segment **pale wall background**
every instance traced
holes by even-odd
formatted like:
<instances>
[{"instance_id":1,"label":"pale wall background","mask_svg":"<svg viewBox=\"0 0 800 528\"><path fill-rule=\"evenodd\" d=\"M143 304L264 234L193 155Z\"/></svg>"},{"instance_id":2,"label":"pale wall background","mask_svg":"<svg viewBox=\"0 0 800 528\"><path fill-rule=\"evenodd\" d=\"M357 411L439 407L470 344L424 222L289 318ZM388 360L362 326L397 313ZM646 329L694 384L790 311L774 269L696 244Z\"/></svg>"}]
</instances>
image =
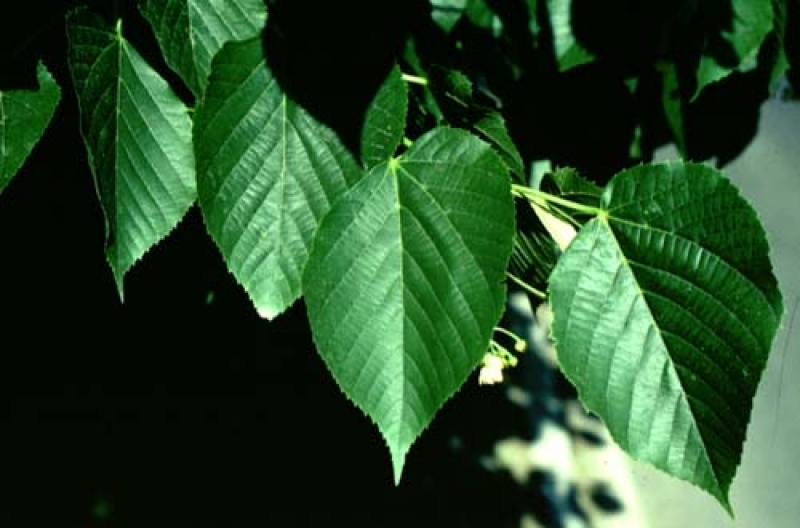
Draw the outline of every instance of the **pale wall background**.
<instances>
[{"instance_id":1,"label":"pale wall background","mask_svg":"<svg viewBox=\"0 0 800 528\"><path fill-rule=\"evenodd\" d=\"M800 300L800 104L770 100L763 106L758 134L746 150L724 170L760 214L767 231L775 270L784 296L785 314L782 328L776 339L772 353L757 393L741 464L731 490L731 501L737 517L732 521L709 495L690 485L674 479L641 464L633 463L634 478L638 485L642 508L650 521L650 528L800 528L800 314L796 314ZM675 158L674 150L659 152L659 158Z\"/></svg>"}]
</instances>

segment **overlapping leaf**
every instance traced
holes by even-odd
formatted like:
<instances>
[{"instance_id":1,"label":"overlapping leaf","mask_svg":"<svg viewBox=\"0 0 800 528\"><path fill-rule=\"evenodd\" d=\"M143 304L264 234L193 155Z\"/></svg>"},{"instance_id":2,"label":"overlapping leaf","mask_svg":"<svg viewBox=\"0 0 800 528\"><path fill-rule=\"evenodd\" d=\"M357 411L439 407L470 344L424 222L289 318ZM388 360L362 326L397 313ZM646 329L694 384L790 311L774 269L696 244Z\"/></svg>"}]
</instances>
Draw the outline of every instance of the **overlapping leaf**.
<instances>
[{"instance_id":1,"label":"overlapping leaf","mask_svg":"<svg viewBox=\"0 0 800 528\"><path fill-rule=\"evenodd\" d=\"M633 456L705 489L730 510L727 493L740 458L753 398L782 314L782 301L770 265L765 234L752 208L718 171L703 165L677 163L633 168L617 175L605 190L597 218L587 223L562 257L551 277L550 298L554 314L553 333L564 372L575 385L584 404L604 420L618 443Z\"/></svg>"},{"instance_id":2,"label":"overlapping leaf","mask_svg":"<svg viewBox=\"0 0 800 528\"><path fill-rule=\"evenodd\" d=\"M301 294L301 275L318 222L341 193L361 176L362 170L334 133L288 97L281 89L265 61L261 39L226 44L214 59L203 103L196 109L194 130L197 159L199 200L208 230L221 251L229 269L244 288L262 317L273 318L292 304Z\"/></svg>"},{"instance_id":3,"label":"overlapping leaf","mask_svg":"<svg viewBox=\"0 0 800 528\"><path fill-rule=\"evenodd\" d=\"M211 65L212 58L226 42L244 40L258 35L263 27L266 19L264 0L146 0L141 6L141 11L152 27L158 40L160 47L169 66L176 71L191 90L197 98L203 93Z\"/></svg>"},{"instance_id":4,"label":"overlapping leaf","mask_svg":"<svg viewBox=\"0 0 800 528\"><path fill-rule=\"evenodd\" d=\"M26 90L0 91L0 194L4 190L39 140L50 122L60 99L60 88L43 64L38 64L37 71L39 89L35 91Z\"/></svg>"},{"instance_id":5,"label":"overlapping leaf","mask_svg":"<svg viewBox=\"0 0 800 528\"><path fill-rule=\"evenodd\" d=\"M399 68L395 66L380 87L367 110L361 136L361 157L364 164L368 168L388 160L394 154L402 139L405 128L408 103L408 91Z\"/></svg>"},{"instance_id":6,"label":"overlapping leaf","mask_svg":"<svg viewBox=\"0 0 800 528\"><path fill-rule=\"evenodd\" d=\"M163 80L122 36L120 23L112 32L103 20L83 8L68 14L69 62L80 107L81 129L106 222L106 255L113 272L119 293L123 295L123 277L133 264L150 248L169 233L184 215L195 199L194 159L191 140L191 123L186 107Z\"/></svg>"},{"instance_id":7,"label":"overlapping leaf","mask_svg":"<svg viewBox=\"0 0 800 528\"><path fill-rule=\"evenodd\" d=\"M504 274L511 249L514 223L508 171L489 146L463 130L439 128L423 136L401 157L377 166L335 204L320 226L302 279L308 314L318 351L345 394L376 422L390 449L396 481L400 476L407 451L446 400L461 386L487 350L492 331L504 308Z\"/></svg>"}]
</instances>

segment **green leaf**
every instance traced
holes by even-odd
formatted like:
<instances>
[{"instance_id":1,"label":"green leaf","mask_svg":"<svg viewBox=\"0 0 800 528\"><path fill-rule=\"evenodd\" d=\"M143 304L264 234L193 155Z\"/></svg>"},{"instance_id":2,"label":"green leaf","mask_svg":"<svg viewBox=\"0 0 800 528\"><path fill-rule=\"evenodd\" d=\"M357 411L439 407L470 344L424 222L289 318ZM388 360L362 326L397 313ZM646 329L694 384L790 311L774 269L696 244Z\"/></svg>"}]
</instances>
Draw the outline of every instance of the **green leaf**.
<instances>
[{"instance_id":1,"label":"green leaf","mask_svg":"<svg viewBox=\"0 0 800 528\"><path fill-rule=\"evenodd\" d=\"M485 354L494 327L503 311L505 298L504 275L511 250L514 228L513 207L507 170L489 146L463 130L438 128L419 138L402 157L377 166L334 205L319 227L303 278L305 299L314 339L319 352L344 393L376 423L388 445L397 482L408 450L446 400L460 387Z\"/></svg>"},{"instance_id":2,"label":"green leaf","mask_svg":"<svg viewBox=\"0 0 800 528\"><path fill-rule=\"evenodd\" d=\"M659 64L658 67L662 81L661 96L661 101L666 121L672 133L672 136L679 153L683 157L687 157L687 151L684 120L684 99L681 94L677 63L671 62Z\"/></svg>"},{"instance_id":3,"label":"green leaf","mask_svg":"<svg viewBox=\"0 0 800 528\"><path fill-rule=\"evenodd\" d=\"M560 71L566 71L573 68L594 61L594 56L578 43L572 30L571 15L572 0L547 0L550 20L553 36L553 46Z\"/></svg>"},{"instance_id":4,"label":"green leaf","mask_svg":"<svg viewBox=\"0 0 800 528\"><path fill-rule=\"evenodd\" d=\"M560 196L585 205L598 206L603 189L582 176L574 168L564 167L548 173L544 176L540 186L543 191Z\"/></svg>"},{"instance_id":5,"label":"green leaf","mask_svg":"<svg viewBox=\"0 0 800 528\"><path fill-rule=\"evenodd\" d=\"M197 97L201 96L205 88L213 57L226 42L244 40L259 35L266 21L266 12L263 0L146 0L141 6L141 11L152 27L167 63L182 79Z\"/></svg>"},{"instance_id":6,"label":"green leaf","mask_svg":"<svg viewBox=\"0 0 800 528\"><path fill-rule=\"evenodd\" d=\"M706 85L722 79L734 71L748 71L756 66L759 49L773 27L773 19L772 0L730 0L732 10L729 27L719 33L710 37L697 69L697 85L693 98L697 97ZM736 58L736 64L731 64L729 60L721 50L730 50Z\"/></svg>"},{"instance_id":7,"label":"green leaf","mask_svg":"<svg viewBox=\"0 0 800 528\"><path fill-rule=\"evenodd\" d=\"M752 401L783 312L782 301L770 264L765 233L752 208L720 172L704 165L675 163L632 168L615 176L604 193L598 217L586 224L561 258L551 277L550 298L554 315L553 332L562 369L576 387L585 406L603 419L618 444L634 457L705 489L730 511L728 491L740 459Z\"/></svg>"},{"instance_id":8,"label":"green leaf","mask_svg":"<svg viewBox=\"0 0 800 528\"><path fill-rule=\"evenodd\" d=\"M109 30L103 20L84 9L79 8L68 15L69 63L80 108L81 129L106 222L106 255L122 299L124 275L139 258L173 229L193 203L196 196L194 162L191 140L191 122L186 107L163 80L122 36L119 22L115 32Z\"/></svg>"},{"instance_id":9,"label":"green leaf","mask_svg":"<svg viewBox=\"0 0 800 528\"><path fill-rule=\"evenodd\" d=\"M205 98L196 111L194 129L197 160L199 201L208 230L237 281L243 286L261 316L270 319L285 311L301 294L301 274L317 224L335 199L362 175L362 170L334 133L318 121L284 93L266 64L260 37L246 41L226 44L214 59Z\"/></svg>"},{"instance_id":10,"label":"green leaf","mask_svg":"<svg viewBox=\"0 0 800 528\"><path fill-rule=\"evenodd\" d=\"M398 67L394 66L380 87L373 100L367 110L361 138L361 157L364 164L368 168L388 160L395 152L403 137L408 106L408 93L406 84Z\"/></svg>"},{"instance_id":11,"label":"green leaf","mask_svg":"<svg viewBox=\"0 0 800 528\"><path fill-rule=\"evenodd\" d=\"M0 194L5 189L43 134L52 118L61 96L59 86L41 62L36 69L39 87L37 91L26 90L0 91Z\"/></svg>"},{"instance_id":12,"label":"green leaf","mask_svg":"<svg viewBox=\"0 0 800 528\"><path fill-rule=\"evenodd\" d=\"M524 163L508 132L504 119L497 110L486 105L476 102L471 81L462 73L456 70L441 68L433 68L431 74L431 85L434 93L441 101L441 107L449 123L469 130L491 144L500 155L505 164L520 180L524 180L526 173Z\"/></svg>"}]
</instances>

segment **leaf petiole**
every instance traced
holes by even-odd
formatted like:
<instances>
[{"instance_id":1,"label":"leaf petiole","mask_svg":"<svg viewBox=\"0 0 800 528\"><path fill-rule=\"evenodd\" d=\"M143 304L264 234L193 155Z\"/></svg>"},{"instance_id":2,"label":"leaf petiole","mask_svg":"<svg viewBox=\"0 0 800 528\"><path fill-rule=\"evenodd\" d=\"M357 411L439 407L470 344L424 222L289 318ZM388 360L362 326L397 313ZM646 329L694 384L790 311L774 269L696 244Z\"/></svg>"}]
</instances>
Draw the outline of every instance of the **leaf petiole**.
<instances>
[{"instance_id":1,"label":"leaf petiole","mask_svg":"<svg viewBox=\"0 0 800 528\"><path fill-rule=\"evenodd\" d=\"M506 276L529 293L541 299L546 299L546 294L530 285L528 283L512 274L507 272Z\"/></svg>"},{"instance_id":2,"label":"leaf petiole","mask_svg":"<svg viewBox=\"0 0 800 528\"><path fill-rule=\"evenodd\" d=\"M602 209L575 202L520 184L512 184L512 195L523 198L541 207L548 208L548 204L555 204L571 210L597 216L603 213Z\"/></svg>"}]
</instances>

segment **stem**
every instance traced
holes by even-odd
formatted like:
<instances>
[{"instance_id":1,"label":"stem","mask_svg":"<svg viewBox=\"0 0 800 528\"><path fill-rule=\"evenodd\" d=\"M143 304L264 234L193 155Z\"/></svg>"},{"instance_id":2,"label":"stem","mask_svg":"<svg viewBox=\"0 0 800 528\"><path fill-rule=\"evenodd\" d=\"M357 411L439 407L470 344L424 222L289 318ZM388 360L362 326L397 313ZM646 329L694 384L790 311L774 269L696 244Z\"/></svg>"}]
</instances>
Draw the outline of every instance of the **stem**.
<instances>
[{"instance_id":1,"label":"stem","mask_svg":"<svg viewBox=\"0 0 800 528\"><path fill-rule=\"evenodd\" d=\"M556 204L571 210L596 216L601 214L603 210L599 208L585 205L550 194L542 191L518 184L512 184L512 194L526 199L542 207L547 207L548 203Z\"/></svg>"},{"instance_id":2,"label":"stem","mask_svg":"<svg viewBox=\"0 0 800 528\"><path fill-rule=\"evenodd\" d=\"M529 293L541 299L546 299L546 294L543 292L538 290L527 283L521 279L512 274L507 272L506 276Z\"/></svg>"},{"instance_id":3,"label":"stem","mask_svg":"<svg viewBox=\"0 0 800 528\"><path fill-rule=\"evenodd\" d=\"M420 76L404 73L401 74L403 80L410 83L418 84L424 86L428 85L428 80L425 78Z\"/></svg>"},{"instance_id":4,"label":"stem","mask_svg":"<svg viewBox=\"0 0 800 528\"><path fill-rule=\"evenodd\" d=\"M516 341L523 341L523 339L519 336L513 332L504 328L500 327L495 327L494 330L495 332L500 333L507 336Z\"/></svg>"}]
</instances>

